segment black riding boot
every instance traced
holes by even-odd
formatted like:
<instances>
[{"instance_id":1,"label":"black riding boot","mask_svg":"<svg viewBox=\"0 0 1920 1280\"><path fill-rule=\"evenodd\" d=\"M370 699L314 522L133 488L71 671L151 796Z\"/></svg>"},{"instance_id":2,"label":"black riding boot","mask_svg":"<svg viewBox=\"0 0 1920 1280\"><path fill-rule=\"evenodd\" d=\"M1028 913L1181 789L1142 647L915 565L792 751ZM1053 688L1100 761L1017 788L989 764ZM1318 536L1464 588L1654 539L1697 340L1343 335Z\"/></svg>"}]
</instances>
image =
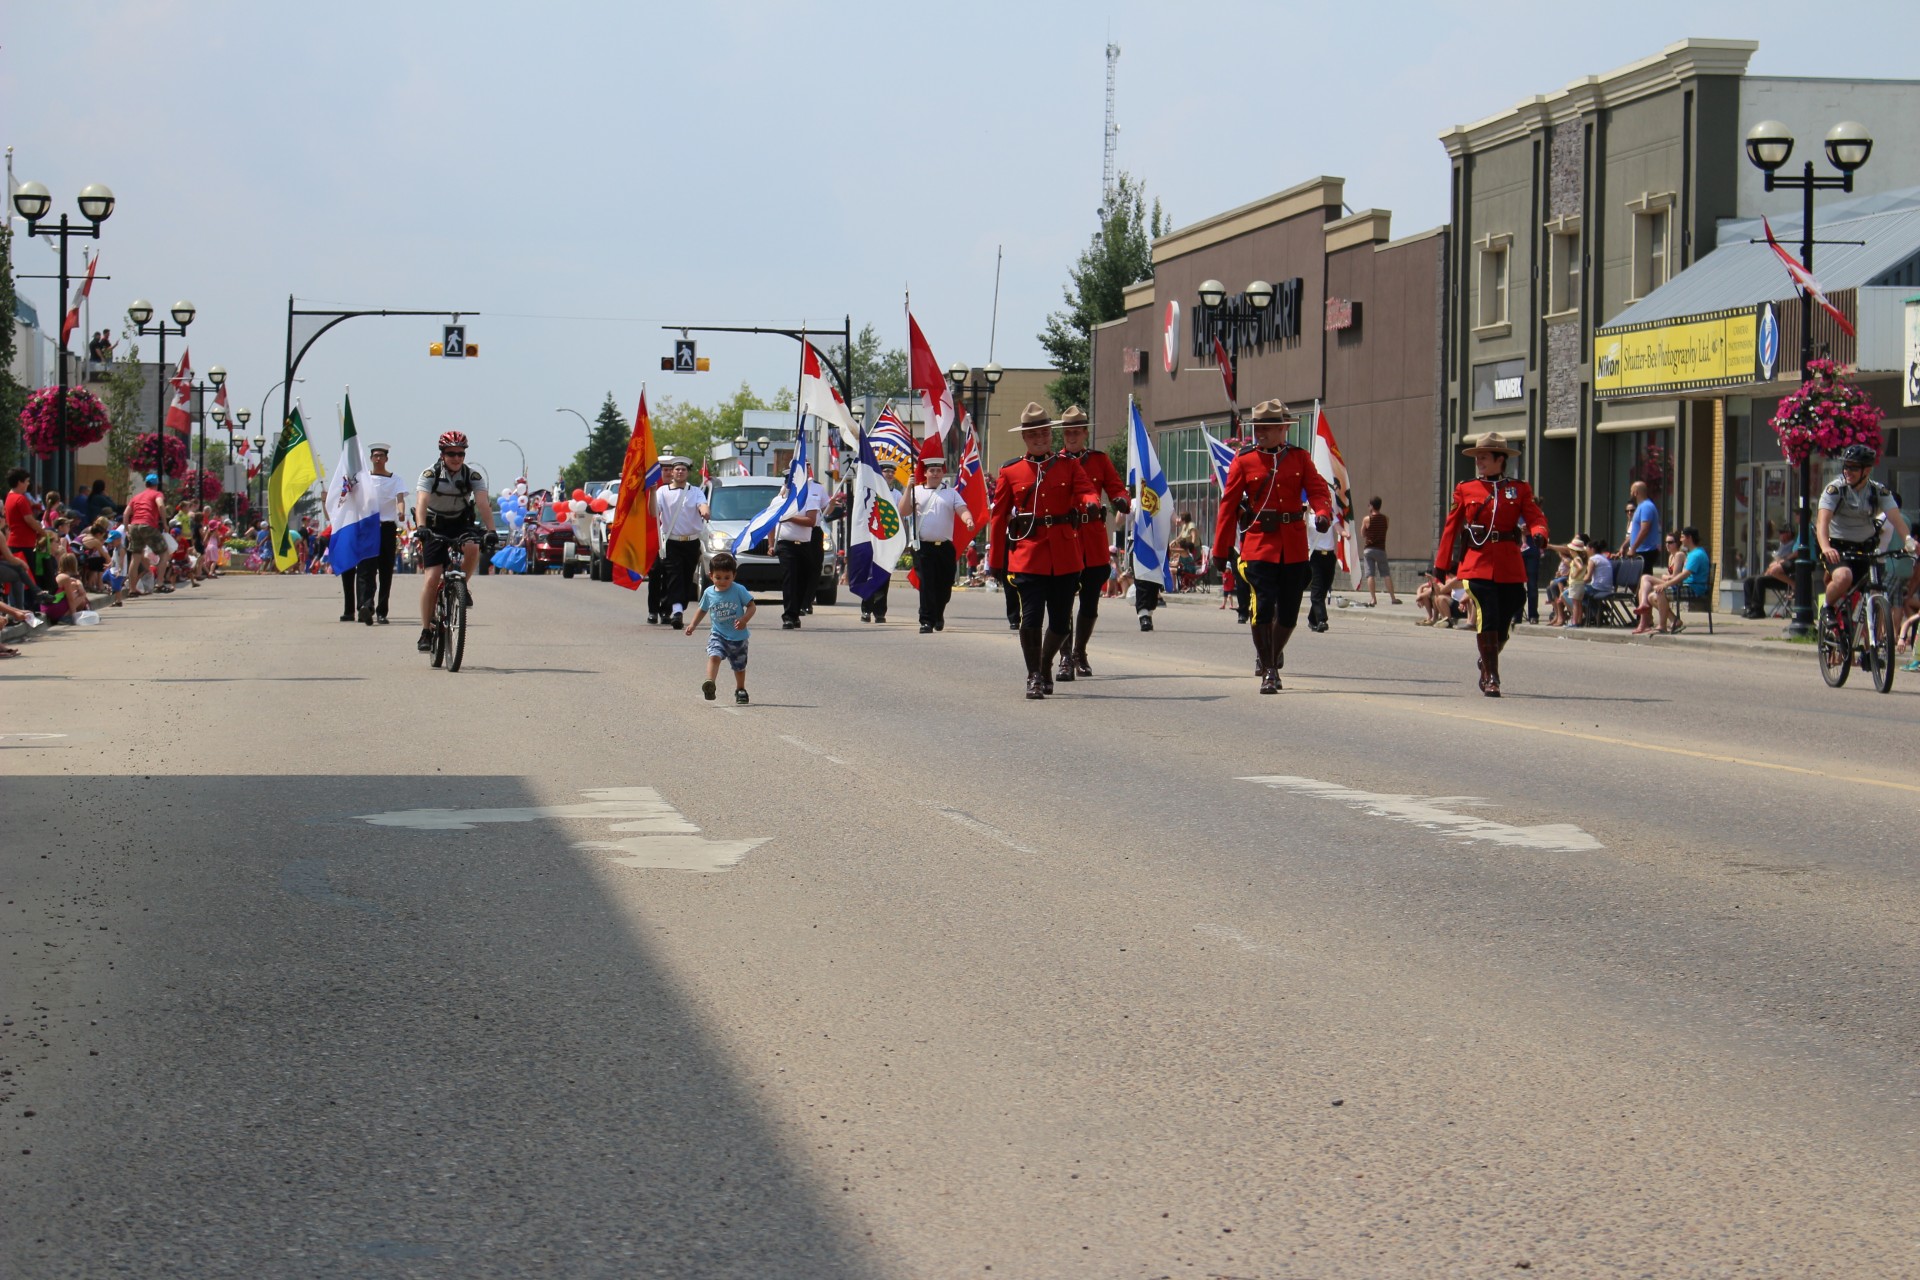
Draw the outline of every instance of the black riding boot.
<instances>
[{"instance_id":1,"label":"black riding boot","mask_svg":"<svg viewBox=\"0 0 1920 1280\"><path fill-rule=\"evenodd\" d=\"M1027 671L1026 697L1030 699L1041 699L1045 692L1041 683L1042 655L1041 635L1039 630L1022 628L1018 633Z\"/></svg>"},{"instance_id":2,"label":"black riding boot","mask_svg":"<svg viewBox=\"0 0 1920 1280\"><path fill-rule=\"evenodd\" d=\"M1267 631L1269 664L1261 691L1277 693L1282 689L1280 673L1284 666L1284 648L1295 628L1276 624L1260 627L1256 622L1255 629Z\"/></svg>"},{"instance_id":3,"label":"black riding boot","mask_svg":"<svg viewBox=\"0 0 1920 1280\"><path fill-rule=\"evenodd\" d=\"M1084 611L1075 619L1075 631L1072 649L1072 654L1076 675L1090 678L1093 674L1087 660L1087 646L1098 618Z\"/></svg>"},{"instance_id":4,"label":"black riding boot","mask_svg":"<svg viewBox=\"0 0 1920 1280\"><path fill-rule=\"evenodd\" d=\"M1039 669L1043 694L1052 694L1054 690L1053 677L1050 670L1056 656L1067 640L1066 635L1056 635L1050 632L1045 633L1043 654Z\"/></svg>"},{"instance_id":5,"label":"black riding boot","mask_svg":"<svg viewBox=\"0 0 1920 1280\"><path fill-rule=\"evenodd\" d=\"M1267 694L1278 692L1279 686L1277 671L1274 667L1271 640L1268 628L1261 626L1251 627L1251 633L1256 652L1256 668L1260 681L1260 693Z\"/></svg>"},{"instance_id":6,"label":"black riding boot","mask_svg":"<svg viewBox=\"0 0 1920 1280\"><path fill-rule=\"evenodd\" d=\"M1479 687L1482 693L1490 697L1500 697L1500 683L1498 662L1503 640L1496 634L1481 631L1476 637L1479 656Z\"/></svg>"},{"instance_id":7,"label":"black riding boot","mask_svg":"<svg viewBox=\"0 0 1920 1280\"><path fill-rule=\"evenodd\" d=\"M1075 646L1072 641L1071 629L1069 633L1060 637L1057 669L1052 677L1063 682L1072 682L1075 678Z\"/></svg>"}]
</instances>

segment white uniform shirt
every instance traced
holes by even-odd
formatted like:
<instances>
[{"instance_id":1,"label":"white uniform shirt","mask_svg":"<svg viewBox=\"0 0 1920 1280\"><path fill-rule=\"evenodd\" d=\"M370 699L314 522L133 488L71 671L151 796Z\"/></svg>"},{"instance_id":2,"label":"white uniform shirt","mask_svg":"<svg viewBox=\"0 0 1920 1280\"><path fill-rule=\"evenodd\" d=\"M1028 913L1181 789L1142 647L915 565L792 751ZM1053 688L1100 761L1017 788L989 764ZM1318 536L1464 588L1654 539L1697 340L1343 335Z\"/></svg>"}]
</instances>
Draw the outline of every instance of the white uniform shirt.
<instances>
[{"instance_id":1,"label":"white uniform shirt","mask_svg":"<svg viewBox=\"0 0 1920 1280\"><path fill-rule=\"evenodd\" d=\"M699 507L704 500L702 492L691 485L677 489L668 485L657 489L653 496L661 537L665 539L698 538L705 529L707 522L700 514Z\"/></svg>"},{"instance_id":2,"label":"white uniform shirt","mask_svg":"<svg viewBox=\"0 0 1920 1280\"><path fill-rule=\"evenodd\" d=\"M1332 552L1336 550L1338 538L1338 524L1330 524L1327 530L1323 532L1318 529L1316 520L1309 514L1306 523L1307 538L1310 552Z\"/></svg>"},{"instance_id":3,"label":"white uniform shirt","mask_svg":"<svg viewBox=\"0 0 1920 1280\"><path fill-rule=\"evenodd\" d=\"M917 517L919 535L922 542L950 541L954 539L958 515L965 507L964 501L956 490L949 488L935 489L922 485L912 487L912 504Z\"/></svg>"},{"instance_id":4,"label":"white uniform shirt","mask_svg":"<svg viewBox=\"0 0 1920 1280\"><path fill-rule=\"evenodd\" d=\"M372 482L374 500L381 522L390 524L397 522L399 505L406 497L409 490L407 480L397 475L380 476L369 472L369 477Z\"/></svg>"},{"instance_id":5,"label":"white uniform shirt","mask_svg":"<svg viewBox=\"0 0 1920 1280\"><path fill-rule=\"evenodd\" d=\"M826 490L818 482L810 481L792 510L796 514L813 514L816 518L816 524L805 525L783 520L779 523L777 536L779 541L800 542L810 542L818 525L817 518L826 501Z\"/></svg>"}]
</instances>

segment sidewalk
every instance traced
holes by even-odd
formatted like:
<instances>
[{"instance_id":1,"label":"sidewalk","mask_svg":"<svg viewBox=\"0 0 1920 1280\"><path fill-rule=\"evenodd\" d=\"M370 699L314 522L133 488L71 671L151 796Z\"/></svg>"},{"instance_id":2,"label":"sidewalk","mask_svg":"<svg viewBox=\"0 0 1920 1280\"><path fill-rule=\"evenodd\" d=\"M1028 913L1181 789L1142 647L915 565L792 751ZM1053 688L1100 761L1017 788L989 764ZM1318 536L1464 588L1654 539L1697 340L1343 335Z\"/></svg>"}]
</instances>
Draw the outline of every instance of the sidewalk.
<instances>
[{"instance_id":1,"label":"sidewalk","mask_svg":"<svg viewBox=\"0 0 1920 1280\"><path fill-rule=\"evenodd\" d=\"M1685 630L1678 635L1631 635L1627 629L1598 627L1562 628L1523 624L1515 630L1516 638L1653 646L1681 651L1739 652L1812 663L1811 643L1789 643L1784 637L1786 622L1780 619L1749 620L1736 613L1714 613L1713 634L1709 635L1705 613L1684 613ZM1335 629L1349 625L1413 628L1422 615L1408 594L1394 607L1382 595L1376 608L1364 608L1365 594L1335 591L1328 622ZM1197 592L1163 595L1167 604L1218 609L1221 603L1218 588L1206 587ZM1339 607L1343 598L1350 607Z\"/></svg>"}]
</instances>

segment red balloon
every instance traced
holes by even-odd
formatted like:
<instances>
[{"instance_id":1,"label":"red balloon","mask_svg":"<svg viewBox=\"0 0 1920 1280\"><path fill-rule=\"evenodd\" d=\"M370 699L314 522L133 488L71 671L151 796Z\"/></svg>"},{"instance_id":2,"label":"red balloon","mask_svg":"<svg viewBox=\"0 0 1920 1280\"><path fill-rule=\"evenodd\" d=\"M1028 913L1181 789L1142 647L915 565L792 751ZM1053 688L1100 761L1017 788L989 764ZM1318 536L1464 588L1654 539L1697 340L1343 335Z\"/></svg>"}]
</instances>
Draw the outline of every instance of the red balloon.
<instances>
[{"instance_id":1,"label":"red balloon","mask_svg":"<svg viewBox=\"0 0 1920 1280\"><path fill-rule=\"evenodd\" d=\"M576 500L586 500L587 495L583 488L577 488L572 491L571 497Z\"/></svg>"},{"instance_id":2,"label":"red balloon","mask_svg":"<svg viewBox=\"0 0 1920 1280\"><path fill-rule=\"evenodd\" d=\"M609 508L610 505L605 498L594 498L589 505L591 511L596 514L605 513Z\"/></svg>"}]
</instances>

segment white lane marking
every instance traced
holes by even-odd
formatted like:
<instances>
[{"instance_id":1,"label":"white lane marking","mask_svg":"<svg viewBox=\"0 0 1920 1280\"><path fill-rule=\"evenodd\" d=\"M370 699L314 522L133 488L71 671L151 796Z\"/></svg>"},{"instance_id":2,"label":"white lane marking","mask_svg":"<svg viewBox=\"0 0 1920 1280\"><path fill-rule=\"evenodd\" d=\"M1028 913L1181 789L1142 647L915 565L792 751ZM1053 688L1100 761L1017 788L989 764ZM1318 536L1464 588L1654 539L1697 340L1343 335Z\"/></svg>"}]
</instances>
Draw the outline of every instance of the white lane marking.
<instances>
[{"instance_id":1,"label":"white lane marking","mask_svg":"<svg viewBox=\"0 0 1920 1280\"><path fill-rule=\"evenodd\" d=\"M619 819L611 830L660 833L686 833L700 830L685 819L650 786L588 790L580 793L589 801L583 804L459 810L436 807L356 816L372 825L403 827L416 830L470 830L479 825L559 819Z\"/></svg>"},{"instance_id":2,"label":"white lane marking","mask_svg":"<svg viewBox=\"0 0 1920 1280\"><path fill-rule=\"evenodd\" d=\"M36 732L17 732L13 733L0 733L0 741L31 741L66 738L70 735L63 733Z\"/></svg>"},{"instance_id":3,"label":"white lane marking","mask_svg":"<svg viewBox=\"0 0 1920 1280\"><path fill-rule=\"evenodd\" d=\"M487 809L421 809L360 816L368 824L427 831L466 831L481 825L558 819L607 821L609 831L642 833L622 839L577 841L572 848L620 855L608 859L614 865L640 869L659 869L703 873L722 872L738 865L749 852L772 839L709 840L653 787L624 787L582 791L586 804Z\"/></svg>"},{"instance_id":4,"label":"white lane marking","mask_svg":"<svg viewBox=\"0 0 1920 1280\"><path fill-rule=\"evenodd\" d=\"M822 756L826 754L824 749L814 746L796 737L786 734L780 734L779 739L792 745L811 755Z\"/></svg>"},{"instance_id":5,"label":"white lane marking","mask_svg":"<svg viewBox=\"0 0 1920 1280\"><path fill-rule=\"evenodd\" d=\"M963 812L945 806L933 805L936 811L964 827L999 843L1015 851L1028 854L1040 854L1040 850L1021 842L1008 833Z\"/></svg>"},{"instance_id":6,"label":"white lane marking","mask_svg":"<svg viewBox=\"0 0 1920 1280\"><path fill-rule=\"evenodd\" d=\"M1556 852L1589 852L1604 848L1596 838L1574 824L1558 823L1519 827L1452 811L1446 805L1473 806L1489 804L1485 799L1471 796L1441 796L1431 797L1366 792L1304 777L1277 775L1238 778L1279 790L1288 790L1343 803L1371 814L1472 840Z\"/></svg>"},{"instance_id":7,"label":"white lane marking","mask_svg":"<svg viewBox=\"0 0 1920 1280\"><path fill-rule=\"evenodd\" d=\"M1270 955L1287 961L1304 962L1306 957L1271 945L1254 941L1238 930L1225 925L1202 923L1193 926L1193 931L1232 944L1247 953Z\"/></svg>"},{"instance_id":8,"label":"white lane marking","mask_svg":"<svg viewBox=\"0 0 1920 1280\"><path fill-rule=\"evenodd\" d=\"M611 864L640 869L658 869L705 873L725 871L739 864L747 854L771 838L762 838L730 841L705 839L699 836L655 835L616 841L591 841L576 843L574 848L598 851L619 851L626 855L608 858Z\"/></svg>"}]
</instances>

